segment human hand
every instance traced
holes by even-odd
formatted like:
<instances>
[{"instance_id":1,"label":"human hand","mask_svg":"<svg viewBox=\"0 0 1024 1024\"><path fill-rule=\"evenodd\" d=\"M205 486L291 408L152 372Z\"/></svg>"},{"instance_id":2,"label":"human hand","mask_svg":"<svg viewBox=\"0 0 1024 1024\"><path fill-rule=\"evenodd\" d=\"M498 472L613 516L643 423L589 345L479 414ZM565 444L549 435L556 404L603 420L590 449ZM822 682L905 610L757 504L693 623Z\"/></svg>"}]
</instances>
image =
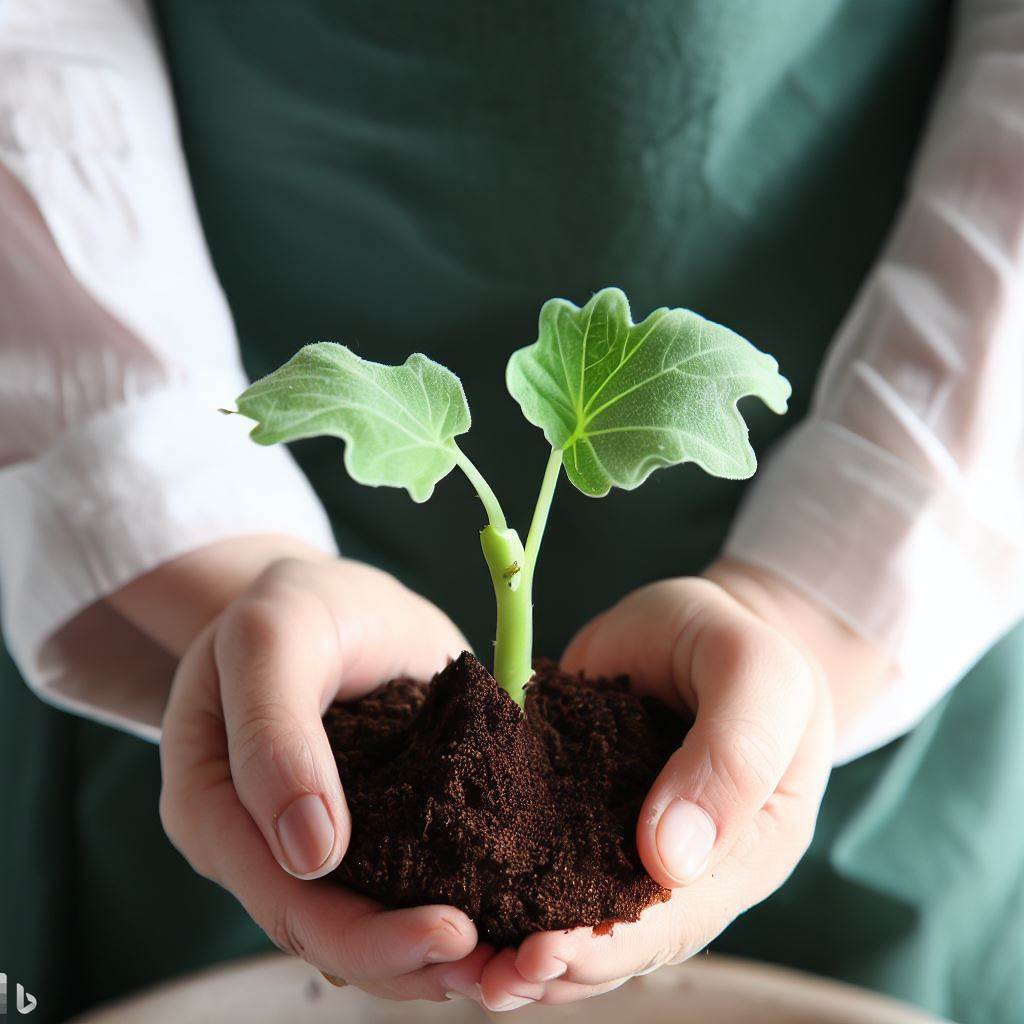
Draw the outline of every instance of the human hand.
<instances>
[{"instance_id":1,"label":"human hand","mask_svg":"<svg viewBox=\"0 0 1024 1024\"><path fill-rule=\"evenodd\" d=\"M742 912L765 898L784 882L808 846L833 757L834 735L833 689L844 721L854 714L856 689L865 697L875 690L884 663L835 621L775 579L744 566L720 562L702 578L669 579L636 590L585 627L567 648L562 665L593 677L629 674L635 691L653 695L678 711L692 710L696 722L649 791L637 825L637 846L645 867L656 881L674 891L670 901L650 907L636 924L617 924L611 935L595 936L591 928L533 934L516 950L502 950L485 966L480 985L490 1009L513 1009L528 1002L563 1003L613 989L635 975L684 960L701 949ZM860 671L856 687L843 677L842 665Z\"/></svg>"},{"instance_id":2,"label":"human hand","mask_svg":"<svg viewBox=\"0 0 1024 1024\"><path fill-rule=\"evenodd\" d=\"M478 944L475 926L461 910L440 905L385 912L373 901L319 879L338 866L346 850L352 824L321 716L336 695L353 700L398 675L426 679L467 646L463 637L442 612L386 574L353 561L287 558L275 561L195 639L179 664L164 722L161 752L163 777L160 813L168 836L196 870L231 891L279 948L308 961L327 974L384 997L443 999L449 990L472 996L483 966L494 950Z\"/></svg>"}]
</instances>

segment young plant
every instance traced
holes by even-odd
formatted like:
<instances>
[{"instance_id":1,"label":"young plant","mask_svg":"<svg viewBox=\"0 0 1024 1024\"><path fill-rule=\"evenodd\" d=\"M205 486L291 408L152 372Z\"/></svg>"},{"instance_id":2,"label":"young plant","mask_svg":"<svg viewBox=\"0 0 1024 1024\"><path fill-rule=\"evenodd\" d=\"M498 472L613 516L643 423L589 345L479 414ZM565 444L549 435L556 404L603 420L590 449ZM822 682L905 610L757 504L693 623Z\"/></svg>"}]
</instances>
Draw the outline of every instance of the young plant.
<instances>
[{"instance_id":1,"label":"young plant","mask_svg":"<svg viewBox=\"0 0 1024 1024\"><path fill-rule=\"evenodd\" d=\"M340 343L306 345L282 367L249 387L237 400L238 413L257 422L251 439L265 445L328 434L344 439L346 471L360 484L404 487L416 503L428 500L436 484L457 466L463 471L483 504L488 523L479 536L498 604L493 676L521 707L532 672L532 593L539 550L560 471L585 495L602 497L614 486L631 491L657 469L689 461L718 477L741 479L751 476L757 465L737 402L754 394L776 413L785 413L790 387L773 359L730 330L687 310L660 308L635 325L622 290L606 287L581 308L559 298L545 302L540 314L538 341L511 355L505 382L528 420L541 429L551 448L525 545L507 521L494 491L455 439L468 431L472 421L461 382L454 373L418 352L396 367L363 360Z\"/></svg>"}]
</instances>

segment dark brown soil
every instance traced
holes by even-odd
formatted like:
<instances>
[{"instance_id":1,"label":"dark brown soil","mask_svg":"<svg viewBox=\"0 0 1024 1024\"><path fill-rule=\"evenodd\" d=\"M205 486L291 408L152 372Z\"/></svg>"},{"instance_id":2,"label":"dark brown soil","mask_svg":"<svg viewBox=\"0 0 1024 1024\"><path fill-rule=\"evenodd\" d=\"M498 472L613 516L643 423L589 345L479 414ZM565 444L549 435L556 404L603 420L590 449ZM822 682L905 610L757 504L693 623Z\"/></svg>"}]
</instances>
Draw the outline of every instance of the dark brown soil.
<instances>
[{"instance_id":1,"label":"dark brown soil","mask_svg":"<svg viewBox=\"0 0 1024 1024\"><path fill-rule=\"evenodd\" d=\"M474 656L464 654L435 677L430 687L400 679L358 702L333 705L324 717L353 819L352 843L332 878L393 908L443 902L461 908L476 922L480 938L499 947L516 944L532 932L636 920L647 906L668 896L643 870L635 848L635 821L647 791L689 725L656 701L629 693L627 679L590 681L562 673L551 663L542 663L528 692L525 717Z\"/></svg>"}]
</instances>

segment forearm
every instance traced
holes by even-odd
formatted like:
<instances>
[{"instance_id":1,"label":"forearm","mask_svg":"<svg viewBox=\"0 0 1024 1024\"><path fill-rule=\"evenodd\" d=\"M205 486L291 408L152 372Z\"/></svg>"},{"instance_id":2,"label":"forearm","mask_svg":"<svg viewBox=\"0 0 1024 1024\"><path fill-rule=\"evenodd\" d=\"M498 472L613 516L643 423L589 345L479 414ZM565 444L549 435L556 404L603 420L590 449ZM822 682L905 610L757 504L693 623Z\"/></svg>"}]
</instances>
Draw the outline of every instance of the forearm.
<instances>
[{"instance_id":1,"label":"forearm","mask_svg":"<svg viewBox=\"0 0 1024 1024\"><path fill-rule=\"evenodd\" d=\"M282 534L232 537L212 543L174 559L139 577L108 596L107 603L130 623L173 655L181 656L201 630L235 598L244 591L273 563L283 558L297 558L309 561L328 561L329 555L305 542Z\"/></svg>"},{"instance_id":2,"label":"forearm","mask_svg":"<svg viewBox=\"0 0 1024 1024\"><path fill-rule=\"evenodd\" d=\"M174 652L269 555L252 550L251 563L202 557L202 572L188 552L233 550L238 538L289 535L331 553L334 549L330 526L309 484L286 452L257 449L246 437L246 428L216 413L246 386L231 316L205 246L176 129L171 93L153 26L144 10L128 4L78 5L66 0L46 6L15 0L11 16L0 21L0 99L17 115L0 134L0 504L0 582L4 640L28 684L43 698L61 707L155 739L176 660ZM75 94L89 94L96 102L74 103ZM181 600L159 596L167 585ZM125 601L109 598L124 587Z\"/></svg>"}]
</instances>

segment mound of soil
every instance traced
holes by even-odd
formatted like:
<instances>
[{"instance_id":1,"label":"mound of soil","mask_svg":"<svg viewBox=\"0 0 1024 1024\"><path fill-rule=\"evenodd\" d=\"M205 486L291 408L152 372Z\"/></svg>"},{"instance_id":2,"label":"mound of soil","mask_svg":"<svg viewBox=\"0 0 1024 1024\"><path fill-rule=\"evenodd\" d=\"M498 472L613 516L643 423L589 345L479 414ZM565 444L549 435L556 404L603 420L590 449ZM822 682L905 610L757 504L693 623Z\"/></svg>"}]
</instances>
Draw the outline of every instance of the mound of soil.
<instances>
[{"instance_id":1,"label":"mound of soil","mask_svg":"<svg viewBox=\"0 0 1024 1024\"><path fill-rule=\"evenodd\" d=\"M669 896L642 868L635 845L636 818L648 789L690 725L653 699L631 694L626 678L592 681L563 673L552 663L541 663L527 693L525 716L474 656L465 653L439 673L428 687L403 678L352 704L333 704L324 718L353 819L351 845L332 878L393 908L444 902L462 909L475 921L481 939L499 947L515 945L532 932L636 920L646 907Z\"/></svg>"}]
</instances>

